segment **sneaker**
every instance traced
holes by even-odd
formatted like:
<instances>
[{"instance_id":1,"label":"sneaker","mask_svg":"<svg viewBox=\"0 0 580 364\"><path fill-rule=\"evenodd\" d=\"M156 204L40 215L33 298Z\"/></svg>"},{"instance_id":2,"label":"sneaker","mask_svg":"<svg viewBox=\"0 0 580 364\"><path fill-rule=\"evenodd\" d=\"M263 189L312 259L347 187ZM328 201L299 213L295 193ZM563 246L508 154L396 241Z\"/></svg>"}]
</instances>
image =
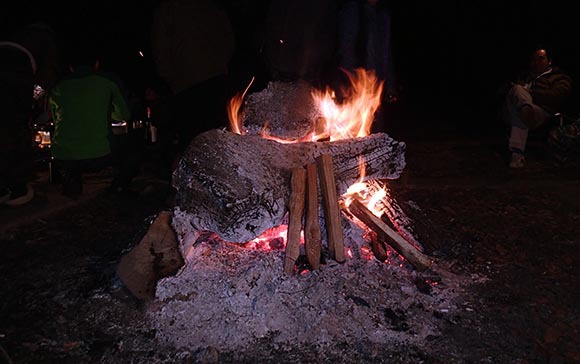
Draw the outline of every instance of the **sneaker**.
<instances>
[{"instance_id":1,"label":"sneaker","mask_svg":"<svg viewBox=\"0 0 580 364\"><path fill-rule=\"evenodd\" d=\"M12 192L8 200L4 202L5 205L15 207L13 206L18 206L23 205L29 202L33 199L34 195L34 190L28 183L20 190Z\"/></svg>"},{"instance_id":2,"label":"sneaker","mask_svg":"<svg viewBox=\"0 0 580 364\"><path fill-rule=\"evenodd\" d=\"M509 164L510 168L519 169L524 167L524 163L525 159L523 154L515 152L512 152L511 156L511 160Z\"/></svg>"}]
</instances>

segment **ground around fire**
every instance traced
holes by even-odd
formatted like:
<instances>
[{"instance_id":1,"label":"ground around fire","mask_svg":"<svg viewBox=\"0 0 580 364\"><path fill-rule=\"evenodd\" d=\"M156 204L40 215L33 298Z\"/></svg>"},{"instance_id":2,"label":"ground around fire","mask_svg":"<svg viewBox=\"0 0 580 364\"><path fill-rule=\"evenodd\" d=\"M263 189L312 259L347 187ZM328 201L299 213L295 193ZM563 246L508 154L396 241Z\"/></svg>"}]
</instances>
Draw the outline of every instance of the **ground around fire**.
<instances>
[{"instance_id":1,"label":"ground around fire","mask_svg":"<svg viewBox=\"0 0 580 364\"><path fill-rule=\"evenodd\" d=\"M198 352L164 346L155 341L155 332L145 319L146 306L129 295L116 276L115 269L120 257L140 240L156 213L170 206L166 182L144 176L135 182L138 195L129 198L106 194L106 175L91 176L92 186L83 199L71 200L58 196L58 190L41 170L36 186L38 194L34 203L20 208L0 208L0 363L219 363L350 363L580 363L580 296L577 283L580 277L579 231L580 221L580 165L575 159L564 163L554 160L541 139L531 140L526 167L521 170L510 170L507 165L503 132L475 132L401 106L385 124L390 136L407 143L405 171L399 179L389 182L392 192L414 224L414 231L428 254L455 272L475 277L458 315L436 314L443 331L420 347L412 344L393 347L344 347L340 353L329 352L325 357L318 357L308 348L299 351L285 352L269 346L266 339L251 352L221 352L212 347Z\"/></svg>"}]
</instances>

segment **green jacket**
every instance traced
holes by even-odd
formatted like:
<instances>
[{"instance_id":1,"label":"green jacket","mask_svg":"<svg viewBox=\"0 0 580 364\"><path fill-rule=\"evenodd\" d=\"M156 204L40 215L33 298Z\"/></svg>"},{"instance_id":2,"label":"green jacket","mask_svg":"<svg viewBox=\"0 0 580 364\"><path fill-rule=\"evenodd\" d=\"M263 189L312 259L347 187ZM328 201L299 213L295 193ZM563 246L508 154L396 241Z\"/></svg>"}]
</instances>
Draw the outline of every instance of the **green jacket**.
<instances>
[{"instance_id":1,"label":"green jacket","mask_svg":"<svg viewBox=\"0 0 580 364\"><path fill-rule=\"evenodd\" d=\"M49 101L55 127L51 148L54 159L67 160L91 159L101 157L111 153L109 141L112 121L128 121L130 114L128 105L119 85L105 74L83 67L76 72L58 82L50 92Z\"/></svg>"}]
</instances>

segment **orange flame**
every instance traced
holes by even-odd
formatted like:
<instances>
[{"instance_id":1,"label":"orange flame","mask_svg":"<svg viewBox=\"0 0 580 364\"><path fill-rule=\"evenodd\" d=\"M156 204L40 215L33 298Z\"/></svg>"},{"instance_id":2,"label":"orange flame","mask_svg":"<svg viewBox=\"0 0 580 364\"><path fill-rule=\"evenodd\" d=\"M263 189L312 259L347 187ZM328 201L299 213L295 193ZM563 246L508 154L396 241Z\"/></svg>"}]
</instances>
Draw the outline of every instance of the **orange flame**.
<instances>
[{"instance_id":1,"label":"orange flame","mask_svg":"<svg viewBox=\"0 0 580 364\"><path fill-rule=\"evenodd\" d=\"M349 81L349 87L342 90L345 98L342 103L337 101L335 92L330 87L323 91L314 89L311 94L321 116L319 120L313 121L312 132L303 138L291 140L276 137L269 134L267 125L265 125L261 133L263 138L274 140L281 143L292 143L309 141L328 140L332 141L357 137L364 137L370 134L375 112L379 108L383 89L383 81L379 81L374 72L360 68L351 72L345 71ZM242 110L243 100L254 80L253 76L251 81L243 93L236 94L230 101L228 107L228 116L232 132L244 135Z\"/></svg>"},{"instance_id":2,"label":"orange flame","mask_svg":"<svg viewBox=\"0 0 580 364\"><path fill-rule=\"evenodd\" d=\"M230 101L227 109L230 126L232 132L241 135L245 133L243 129L243 115L241 109L245 95L253 83L256 77L252 77L251 81L243 92L235 95Z\"/></svg>"},{"instance_id":3,"label":"orange flame","mask_svg":"<svg viewBox=\"0 0 580 364\"><path fill-rule=\"evenodd\" d=\"M350 138L364 137L370 134L371 128L375 113L380 106L383 88L383 82L378 80L374 71L357 69L353 72L345 71L349 80L349 88L340 91L345 95L343 102L338 102L334 91L329 88L323 91L315 89L311 94L321 116L318 120L313 121L312 132L302 138L291 140L276 137L269 134L267 121L259 134L264 138L274 140L281 143L292 143L310 141L328 140L333 141ZM368 182L363 182L366 175L365 162L361 156L359 160L360 176L358 181L349 187L348 191L342 196L347 207L355 197L360 200L379 218L383 213L378 203L386 194L385 187L379 188L369 188ZM228 115L232 132L244 135L242 106L244 97L254 80L254 76L246 89L232 98L228 106ZM266 232L261 236L249 242L248 246L254 249L271 250L268 240L276 236L281 237L286 243L287 225L281 225ZM363 249L363 255L372 260L372 253ZM347 250L347 255L352 258L352 251ZM303 234L300 241L303 243Z\"/></svg>"},{"instance_id":4,"label":"orange flame","mask_svg":"<svg viewBox=\"0 0 580 364\"><path fill-rule=\"evenodd\" d=\"M322 115L326 121L324 129L320 134L316 136L317 140L329 138L331 141L356 137L363 137L370 134L373 119L376 111L380 107L381 96L383 88L383 82L378 80L374 71L365 70L360 68L352 72L345 71L348 77L350 85L348 89L342 90L346 97L342 103L337 103L334 91L327 89L324 91L313 91L312 95Z\"/></svg>"},{"instance_id":5,"label":"orange flame","mask_svg":"<svg viewBox=\"0 0 580 364\"><path fill-rule=\"evenodd\" d=\"M357 182L353 183L347 190L347 191L342 197L347 208L355 197L358 199L365 204L365 205L375 216L380 217L384 212L382 207L378 204L387 194L386 189L385 191L386 186L370 189L368 182L363 182L366 175L366 165L363 158L359 156L359 162L360 176Z\"/></svg>"}]
</instances>

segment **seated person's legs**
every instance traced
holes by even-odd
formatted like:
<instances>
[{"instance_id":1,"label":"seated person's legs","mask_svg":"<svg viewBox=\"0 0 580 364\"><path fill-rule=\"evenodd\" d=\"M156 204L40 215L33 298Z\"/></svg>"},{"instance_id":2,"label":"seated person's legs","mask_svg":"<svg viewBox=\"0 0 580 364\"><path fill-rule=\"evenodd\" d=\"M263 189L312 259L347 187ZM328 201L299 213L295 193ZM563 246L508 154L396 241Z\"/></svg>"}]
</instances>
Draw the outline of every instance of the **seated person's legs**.
<instances>
[{"instance_id":1,"label":"seated person's legs","mask_svg":"<svg viewBox=\"0 0 580 364\"><path fill-rule=\"evenodd\" d=\"M542 108L534 104L530 93L522 86L517 84L512 87L507 95L505 100L503 117L506 122L511 128L510 133L508 146L512 156L510 164L511 168L519 168L523 167L524 155L528 137L529 130L534 129L545 123L549 116Z\"/></svg>"}]
</instances>

